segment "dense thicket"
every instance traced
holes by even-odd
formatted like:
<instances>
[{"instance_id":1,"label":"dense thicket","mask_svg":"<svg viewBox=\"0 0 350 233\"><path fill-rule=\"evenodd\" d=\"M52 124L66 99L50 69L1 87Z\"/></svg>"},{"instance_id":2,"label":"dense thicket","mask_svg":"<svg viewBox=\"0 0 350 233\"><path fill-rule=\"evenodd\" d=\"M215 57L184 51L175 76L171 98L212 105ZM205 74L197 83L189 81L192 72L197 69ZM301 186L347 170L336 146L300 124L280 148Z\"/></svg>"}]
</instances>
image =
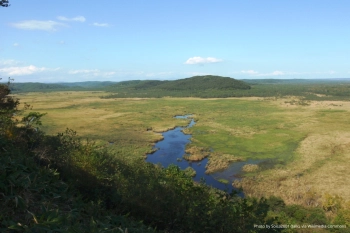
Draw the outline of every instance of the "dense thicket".
<instances>
[{"instance_id":1,"label":"dense thicket","mask_svg":"<svg viewBox=\"0 0 350 233\"><path fill-rule=\"evenodd\" d=\"M57 169L69 168L61 161L70 156L74 156L73 148L82 150L90 148L79 143L74 144L72 140L67 140L72 134L61 134L55 137L46 136L36 127L41 124L40 119L43 115L32 111L21 119L15 118L20 112L17 108L19 104L19 99L9 96L10 92L8 85L0 85L0 211L0 232L108 232L124 232L125 228L132 232L156 232L151 228L147 227L138 221L134 221L119 214L115 210L106 208L100 198L93 198L85 199L82 191L77 188L71 176L64 181ZM97 185L88 191L93 192L102 185ZM86 197L92 196L87 192ZM79 175L84 174L81 169Z\"/></svg>"}]
</instances>

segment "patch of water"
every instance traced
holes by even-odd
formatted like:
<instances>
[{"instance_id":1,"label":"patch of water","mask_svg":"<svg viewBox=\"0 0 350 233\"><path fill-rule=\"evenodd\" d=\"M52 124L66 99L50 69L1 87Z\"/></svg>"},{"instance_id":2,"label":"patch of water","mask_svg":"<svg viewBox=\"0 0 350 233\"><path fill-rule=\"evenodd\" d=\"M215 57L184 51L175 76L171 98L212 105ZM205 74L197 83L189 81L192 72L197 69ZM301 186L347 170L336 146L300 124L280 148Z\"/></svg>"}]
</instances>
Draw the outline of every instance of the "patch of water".
<instances>
[{"instance_id":1,"label":"patch of water","mask_svg":"<svg viewBox=\"0 0 350 233\"><path fill-rule=\"evenodd\" d=\"M234 190L238 191L237 189L233 188L232 183L235 179L237 179L236 175L240 173L244 165L249 163L254 164L261 162L254 160L250 160L242 162L233 163L229 168L225 170L211 175L205 174L205 167L208 161L208 158L206 158L201 161L195 162L191 162L182 158L185 153L186 144L190 143L190 139L192 135L184 134L182 131L183 129L192 127L196 123L192 118L189 125L185 127L177 127L173 129L166 132L162 133L164 140L160 141L155 144L154 149L158 149L153 153L147 155L146 161L152 163L156 164L160 164L165 168L172 164L179 166L183 170L188 167L192 167L196 171L196 175L193 179L194 181L199 182L204 179L205 183L208 185L227 192L230 193ZM182 119L188 119L193 115L189 114L182 116L175 116L175 118ZM228 181L228 185L217 181L221 179ZM239 196L243 196L242 192Z\"/></svg>"},{"instance_id":2,"label":"patch of water","mask_svg":"<svg viewBox=\"0 0 350 233\"><path fill-rule=\"evenodd\" d=\"M192 114L189 114L185 115L178 115L174 116L174 118L181 119L187 119L193 116Z\"/></svg>"}]
</instances>

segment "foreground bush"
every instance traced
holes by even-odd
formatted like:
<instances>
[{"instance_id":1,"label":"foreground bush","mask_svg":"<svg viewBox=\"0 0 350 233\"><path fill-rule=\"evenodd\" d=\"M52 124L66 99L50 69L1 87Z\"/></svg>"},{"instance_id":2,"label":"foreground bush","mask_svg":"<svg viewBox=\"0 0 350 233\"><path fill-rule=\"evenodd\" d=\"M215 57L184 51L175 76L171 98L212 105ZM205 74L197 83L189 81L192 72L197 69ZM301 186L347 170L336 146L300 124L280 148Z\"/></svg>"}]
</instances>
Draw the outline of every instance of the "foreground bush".
<instances>
[{"instance_id":1,"label":"foreground bush","mask_svg":"<svg viewBox=\"0 0 350 233\"><path fill-rule=\"evenodd\" d=\"M123 216L117 215L112 211L108 211L98 202L90 202L84 201L76 190L60 179L59 173L52 169L39 167L32 156L28 155L24 155L21 151L10 150L8 151L1 151L0 162L0 207L1 211L0 216L0 232L24 232L22 231L34 232L120 232L125 229L129 229L129 232L154 232L141 224L127 219Z\"/></svg>"},{"instance_id":2,"label":"foreground bush","mask_svg":"<svg viewBox=\"0 0 350 233\"><path fill-rule=\"evenodd\" d=\"M53 142L59 142L58 138L46 136L34 126L39 125L41 114L31 112L20 121L12 118L19 112L17 108L19 101L8 95L10 92L7 85L0 85L0 211L0 232L156 232L139 222L116 213L116 211L106 209L97 199L85 200L77 188L71 183L64 182L58 171L54 168L55 164L49 159L58 144Z\"/></svg>"}]
</instances>

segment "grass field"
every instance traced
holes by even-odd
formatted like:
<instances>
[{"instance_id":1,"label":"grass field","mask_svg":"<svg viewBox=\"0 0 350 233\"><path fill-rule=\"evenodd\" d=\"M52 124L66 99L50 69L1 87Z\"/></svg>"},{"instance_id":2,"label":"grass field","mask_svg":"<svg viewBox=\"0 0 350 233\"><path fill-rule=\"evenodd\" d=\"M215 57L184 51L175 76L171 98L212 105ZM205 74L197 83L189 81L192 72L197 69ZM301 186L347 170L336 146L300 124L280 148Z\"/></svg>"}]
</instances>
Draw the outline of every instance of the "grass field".
<instances>
[{"instance_id":1,"label":"grass field","mask_svg":"<svg viewBox=\"0 0 350 233\"><path fill-rule=\"evenodd\" d=\"M77 131L80 136L95 140L98 144L125 156L144 158L145 154L151 152L154 142L161 139L161 132L179 125L185 126L189 120L183 119L174 119L173 115L193 114L196 124L186 132L193 134L191 146L214 151L210 171L214 172L227 166L224 160L231 161L230 156L236 160L257 159L266 161L245 174L241 182L235 185L242 186L246 195L257 196L265 196L274 195L282 197L287 203L297 203L307 205L318 205L326 193L341 195L345 200L350 200L350 172L348 165L350 154L350 123L349 118L350 102L342 101L300 101L296 97L282 98L234 98L220 99L174 98L145 99L141 98L125 99L103 99L99 97L109 95L104 92L52 92L48 93L29 93L16 95L22 103L26 102L34 106L32 111L47 113L43 118L43 130L50 134L56 134L70 128Z\"/></svg>"}]
</instances>

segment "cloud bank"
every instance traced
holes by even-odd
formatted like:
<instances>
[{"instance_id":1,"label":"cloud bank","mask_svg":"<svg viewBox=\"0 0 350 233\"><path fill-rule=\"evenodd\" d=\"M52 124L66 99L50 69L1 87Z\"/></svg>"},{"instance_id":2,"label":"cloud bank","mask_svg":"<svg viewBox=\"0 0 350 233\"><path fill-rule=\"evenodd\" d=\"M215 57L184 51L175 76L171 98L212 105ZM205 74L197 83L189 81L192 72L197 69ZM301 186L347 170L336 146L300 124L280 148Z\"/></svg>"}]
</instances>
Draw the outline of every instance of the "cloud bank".
<instances>
[{"instance_id":1,"label":"cloud bank","mask_svg":"<svg viewBox=\"0 0 350 233\"><path fill-rule=\"evenodd\" d=\"M51 31L55 31L60 27L64 27L68 25L61 23L49 20L48 21L30 20L26 20L17 23L13 23L12 26L19 29L28 30L36 30Z\"/></svg>"},{"instance_id":2,"label":"cloud bank","mask_svg":"<svg viewBox=\"0 0 350 233\"><path fill-rule=\"evenodd\" d=\"M34 74L39 73L46 71L48 72L57 71L61 69L59 68L54 68L38 67L34 65L26 65L22 62L11 59L6 59L8 60L0 60L0 74L6 76L22 76Z\"/></svg>"},{"instance_id":3,"label":"cloud bank","mask_svg":"<svg viewBox=\"0 0 350 233\"><path fill-rule=\"evenodd\" d=\"M58 16L57 19L63 21L70 21L85 22L86 20L87 19L83 16L77 16L72 18L68 18L63 16Z\"/></svg>"},{"instance_id":4,"label":"cloud bank","mask_svg":"<svg viewBox=\"0 0 350 233\"><path fill-rule=\"evenodd\" d=\"M107 27L111 26L107 23L96 23L96 22L92 24L93 26L100 27Z\"/></svg>"},{"instance_id":5,"label":"cloud bank","mask_svg":"<svg viewBox=\"0 0 350 233\"><path fill-rule=\"evenodd\" d=\"M241 73L250 75L254 75L258 74L258 72L253 70L242 70Z\"/></svg>"},{"instance_id":6,"label":"cloud bank","mask_svg":"<svg viewBox=\"0 0 350 233\"><path fill-rule=\"evenodd\" d=\"M117 73L115 72L104 72L97 69L90 70L84 69L86 70L72 70L67 73L75 75L78 74L80 74L92 76L111 76Z\"/></svg>"},{"instance_id":7,"label":"cloud bank","mask_svg":"<svg viewBox=\"0 0 350 233\"><path fill-rule=\"evenodd\" d=\"M257 71L251 70L242 70L241 73L244 74L254 76L278 76L287 75L296 74L294 73L287 73L280 71L275 71L268 73L261 73Z\"/></svg>"},{"instance_id":8,"label":"cloud bank","mask_svg":"<svg viewBox=\"0 0 350 233\"><path fill-rule=\"evenodd\" d=\"M189 58L185 63L186 64L191 64L189 65L195 64L199 64L214 63L223 62L221 61L223 60L212 57L202 58L204 57L191 57L193 58Z\"/></svg>"},{"instance_id":9,"label":"cloud bank","mask_svg":"<svg viewBox=\"0 0 350 233\"><path fill-rule=\"evenodd\" d=\"M35 73L45 71L49 69L42 67L37 67L33 65L28 65L30 66L16 67L12 67L0 68L0 73L3 73L9 76L10 76L29 75Z\"/></svg>"},{"instance_id":10,"label":"cloud bank","mask_svg":"<svg viewBox=\"0 0 350 233\"><path fill-rule=\"evenodd\" d=\"M1 59L0 62L0 66L12 66L21 64L21 62L11 59Z\"/></svg>"}]
</instances>

